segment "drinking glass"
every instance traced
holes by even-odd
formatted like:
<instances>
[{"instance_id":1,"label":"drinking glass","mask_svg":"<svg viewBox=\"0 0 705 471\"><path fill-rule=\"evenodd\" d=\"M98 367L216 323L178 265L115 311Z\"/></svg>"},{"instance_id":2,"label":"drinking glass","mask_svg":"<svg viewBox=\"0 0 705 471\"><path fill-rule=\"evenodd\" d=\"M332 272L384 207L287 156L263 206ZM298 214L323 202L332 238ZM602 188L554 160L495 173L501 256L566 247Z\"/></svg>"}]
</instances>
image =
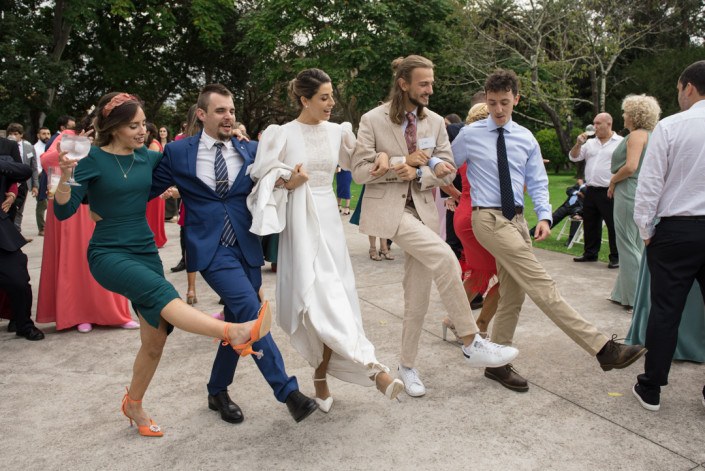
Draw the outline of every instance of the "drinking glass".
<instances>
[{"instance_id":1,"label":"drinking glass","mask_svg":"<svg viewBox=\"0 0 705 471\"><path fill-rule=\"evenodd\" d=\"M47 198L54 200L54 195L58 187L62 173L60 167L53 166L46 169L47 173Z\"/></svg>"},{"instance_id":2,"label":"drinking glass","mask_svg":"<svg viewBox=\"0 0 705 471\"><path fill-rule=\"evenodd\" d=\"M585 129L585 133L587 134L587 139L594 138L595 136L595 129L594 125L590 124L588 125L587 125Z\"/></svg>"},{"instance_id":3,"label":"drinking glass","mask_svg":"<svg viewBox=\"0 0 705 471\"><path fill-rule=\"evenodd\" d=\"M90 150L91 144L89 138L85 136L66 135L62 137L60 144L61 150L67 152L67 157L74 160L79 160L87 156ZM73 170L72 168L71 177L64 183L71 186L80 186L73 177Z\"/></svg>"}]
</instances>

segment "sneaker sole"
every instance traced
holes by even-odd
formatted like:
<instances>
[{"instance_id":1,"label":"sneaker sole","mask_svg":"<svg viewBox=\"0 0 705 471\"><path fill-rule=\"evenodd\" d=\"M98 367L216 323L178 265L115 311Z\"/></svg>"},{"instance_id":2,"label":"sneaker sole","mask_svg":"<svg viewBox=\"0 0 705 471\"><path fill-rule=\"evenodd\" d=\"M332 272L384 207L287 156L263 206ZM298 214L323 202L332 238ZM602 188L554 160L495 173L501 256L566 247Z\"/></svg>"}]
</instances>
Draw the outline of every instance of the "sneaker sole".
<instances>
[{"instance_id":1,"label":"sneaker sole","mask_svg":"<svg viewBox=\"0 0 705 471\"><path fill-rule=\"evenodd\" d=\"M421 397L425 395L426 393L426 391L425 391L418 393L412 393L404 387L404 389L405 393L411 397Z\"/></svg>"},{"instance_id":2,"label":"sneaker sole","mask_svg":"<svg viewBox=\"0 0 705 471\"><path fill-rule=\"evenodd\" d=\"M623 363L619 364L614 364L600 365L603 371L609 371L613 369L622 369L627 367L631 365L640 358L647 352L647 349L644 347L636 354Z\"/></svg>"},{"instance_id":3,"label":"sneaker sole","mask_svg":"<svg viewBox=\"0 0 705 471\"><path fill-rule=\"evenodd\" d=\"M484 374L485 377L499 383L504 387L513 391L518 392L527 392L529 389L528 383L525 387L511 385L505 382L499 377L489 372L485 371Z\"/></svg>"},{"instance_id":4,"label":"sneaker sole","mask_svg":"<svg viewBox=\"0 0 705 471\"><path fill-rule=\"evenodd\" d=\"M632 389L633 394L637 399L642 407L650 411L658 411L660 408L660 404L654 405L646 403L636 391L634 386Z\"/></svg>"},{"instance_id":5,"label":"sneaker sole","mask_svg":"<svg viewBox=\"0 0 705 471\"><path fill-rule=\"evenodd\" d=\"M500 363L475 363L471 358L466 355L464 351L462 352L464 357L466 361L471 367L476 368L495 368L507 365L517 358L519 353L517 349L516 353L509 358Z\"/></svg>"}]
</instances>

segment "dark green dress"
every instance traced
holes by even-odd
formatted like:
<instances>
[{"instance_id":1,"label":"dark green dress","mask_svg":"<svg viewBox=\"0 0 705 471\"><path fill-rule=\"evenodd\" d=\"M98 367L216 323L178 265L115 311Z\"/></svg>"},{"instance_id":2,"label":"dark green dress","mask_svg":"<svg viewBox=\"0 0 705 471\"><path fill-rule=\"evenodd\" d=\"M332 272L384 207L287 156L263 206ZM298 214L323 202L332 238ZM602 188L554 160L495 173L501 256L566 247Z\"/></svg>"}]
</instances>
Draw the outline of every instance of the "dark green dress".
<instances>
[{"instance_id":1,"label":"dark green dress","mask_svg":"<svg viewBox=\"0 0 705 471\"><path fill-rule=\"evenodd\" d=\"M130 155L116 155L105 152L97 147L92 147L89 155L78 163L73 176L82 186L71 187L71 199L64 205L54 204L54 211L58 219L63 220L73 215L87 193L91 210L102 218L96 226L88 248L88 262L92 275L101 286L126 297L131 301L134 309L152 326L158 327L162 310L166 304L179 297L177 291L164 277L163 267L150 229L145 218L146 206L152 182L152 172L161 159L161 153L150 151L145 147L140 148Z\"/></svg>"}]
</instances>

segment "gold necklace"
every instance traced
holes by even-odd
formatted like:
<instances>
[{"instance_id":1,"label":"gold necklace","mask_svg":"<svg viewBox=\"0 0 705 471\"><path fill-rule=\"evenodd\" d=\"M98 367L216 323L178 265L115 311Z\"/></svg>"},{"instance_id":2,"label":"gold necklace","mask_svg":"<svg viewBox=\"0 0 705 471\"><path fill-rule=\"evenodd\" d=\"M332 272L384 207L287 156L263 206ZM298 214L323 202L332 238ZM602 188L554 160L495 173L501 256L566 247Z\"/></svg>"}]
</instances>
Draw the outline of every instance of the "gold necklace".
<instances>
[{"instance_id":1,"label":"gold necklace","mask_svg":"<svg viewBox=\"0 0 705 471\"><path fill-rule=\"evenodd\" d=\"M127 177L133 166L135 159L134 150L132 153L132 160L130 165L126 172L125 170L124 170L117 157L115 154L111 153L115 159L123 175L124 179L127 179Z\"/></svg>"}]
</instances>

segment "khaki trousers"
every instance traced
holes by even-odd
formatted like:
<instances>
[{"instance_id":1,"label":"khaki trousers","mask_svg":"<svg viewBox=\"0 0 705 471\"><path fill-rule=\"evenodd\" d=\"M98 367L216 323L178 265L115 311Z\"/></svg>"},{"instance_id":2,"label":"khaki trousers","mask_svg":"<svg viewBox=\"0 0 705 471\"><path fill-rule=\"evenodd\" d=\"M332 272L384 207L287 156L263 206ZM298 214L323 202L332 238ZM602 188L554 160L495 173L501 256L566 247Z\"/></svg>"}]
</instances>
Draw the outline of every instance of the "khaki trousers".
<instances>
[{"instance_id":1,"label":"khaki trousers","mask_svg":"<svg viewBox=\"0 0 705 471\"><path fill-rule=\"evenodd\" d=\"M588 322L565 301L560 294L553 279L548 275L533 253L527 225L522 215L515 216L512 221L507 220L499 210L482 209L473 211L472 220L473 231L478 240L496 259L500 289L499 305L495 316L491 337L493 342L505 345L511 345L526 293L538 307L564 332L581 347L594 357L609 339Z\"/></svg>"},{"instance_id":2,"label":"khaki trousers","mask_svg":"<svg viewBox=\"0 0 705 471\"><path fill-rule=\"evenodd\" d=\"M401 365L408 368L413 368L418 351L418 344L429 302L432 281L435 281L443 303L460 337L479 333L462 282L459 263L451 248L443 241L437 233L422 223L414 208L406 207L397 231L392 240L405 251L405 270L403 282L405 308L403 319Z\"/></svg>"}]
</instances>

